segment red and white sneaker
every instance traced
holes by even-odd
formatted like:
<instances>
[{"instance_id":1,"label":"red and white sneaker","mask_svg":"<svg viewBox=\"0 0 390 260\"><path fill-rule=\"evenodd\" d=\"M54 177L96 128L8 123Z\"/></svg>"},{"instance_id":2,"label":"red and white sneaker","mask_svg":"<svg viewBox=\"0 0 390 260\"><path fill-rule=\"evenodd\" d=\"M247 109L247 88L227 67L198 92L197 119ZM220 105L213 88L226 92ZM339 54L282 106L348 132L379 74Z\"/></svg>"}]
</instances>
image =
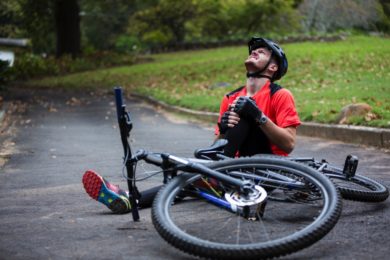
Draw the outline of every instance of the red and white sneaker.
<instances>
[{"instance_id":1,"label":"red and white sneaker","mask_svg":"<svg viewBox=\"0 0 390 260\"><path fill-rule=\"evenodd\" d=\"M84 173L82 180L85 189L89 196L95 200L99 201L105 205L116 214L122 214L127 213L131 211L131 207L127 192L121 189L117 186L110 183L102 177L92 170L89 170Z\"/></svg>"}]
</instances>

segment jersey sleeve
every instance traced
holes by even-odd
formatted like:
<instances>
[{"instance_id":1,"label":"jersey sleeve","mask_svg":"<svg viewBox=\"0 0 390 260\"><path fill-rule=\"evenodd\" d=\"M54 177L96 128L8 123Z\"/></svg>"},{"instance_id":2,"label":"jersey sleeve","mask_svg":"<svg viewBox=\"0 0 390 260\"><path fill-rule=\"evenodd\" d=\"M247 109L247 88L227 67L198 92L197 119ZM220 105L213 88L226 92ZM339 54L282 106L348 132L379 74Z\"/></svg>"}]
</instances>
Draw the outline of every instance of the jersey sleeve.
<instances>
[{"instance_id":1,"label":"jersey sleeve","mask_svg":"<svg viewBox=\"0 0 390 260\"><path fill-rule=\"evenodd\" d=\"M224 96L221 102L219 114L218 123L222 120L221 119L222 115L228 110L229 105L229 101L227 96ZM215 135L219 135L219 129L218 124L215 126L215 132L214 130Z\"/></svg>"},{"instance_id":2,"label":"jersey sleeve","mask_svg":"<svg viewBox=\"0 0 390 260\"><path fill-rule=\"evenodd\" d=\"M286 90L287 89L283 89L277 92L276 92L274 97L272 101L274 109L275 109L276 121L275 123L279 126L283 128L285 128L291 126L299 126L301 123L298 114L296 110L294 98L290 91Z\"/></svg>"}]
</instances>

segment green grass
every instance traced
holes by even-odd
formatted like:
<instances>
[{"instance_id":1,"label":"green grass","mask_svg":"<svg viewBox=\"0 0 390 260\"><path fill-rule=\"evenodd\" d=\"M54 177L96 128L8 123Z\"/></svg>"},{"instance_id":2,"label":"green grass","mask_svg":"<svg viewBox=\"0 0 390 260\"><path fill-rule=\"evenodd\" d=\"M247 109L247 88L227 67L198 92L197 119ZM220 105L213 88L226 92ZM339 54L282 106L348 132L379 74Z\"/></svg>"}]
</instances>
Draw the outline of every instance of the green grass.
<instances>
[{"instance_id":1,"label":"green grass","mask_svg":"<svg viewBox=\"0 0 390 260\"><path fill-rule=\"evenodd\" d=\"M311 42L288 44L283 45L289 60L289 72L279 83L294 94L299 114L303 121L333 122L342 107L349 104L363 102L367 103L372 107L377 119L367 121L363 118L354 118L351 123L371 126L390 127L390 39L385 38L362 36L353 36L344 41L325 43L315 43ZM123 67L119 67L86 72L57 77L52 77L29 81L27 85L51 87L82 88L110 88L115 85L121 85L129 91L152 96L171 104L201 110L218 111L220 102L224 94L244 84L245 80L245 69L242 63L247 54L247 47L230 47L198 51L181 52L153 55L154 62ZM211 87L222 82L230 83L229 88Z\"/></svg>"}]
</instances>

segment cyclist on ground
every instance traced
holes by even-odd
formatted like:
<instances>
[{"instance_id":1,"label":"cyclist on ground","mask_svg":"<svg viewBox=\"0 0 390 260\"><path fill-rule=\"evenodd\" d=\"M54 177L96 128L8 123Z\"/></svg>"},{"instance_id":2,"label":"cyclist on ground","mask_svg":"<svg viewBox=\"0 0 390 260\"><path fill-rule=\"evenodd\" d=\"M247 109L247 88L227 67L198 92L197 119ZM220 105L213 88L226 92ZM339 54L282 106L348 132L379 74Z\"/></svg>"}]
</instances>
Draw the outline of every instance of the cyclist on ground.
<instances>
[{"instance_id":1,"label":"cyclist on ground","mask_svg":"<svg viewBox=\"0 0 390 260\"><path fill-rule=\"evenodd\" d=\"M246 85L235 90L223 97L220 108L220 115L215 132L217 139L224 138L229 141L224 150L225 155L230 157L241 156L250 156L261 153L265 153L281 155L288 155L294 148L296 137L296 128L301 124L296 110L293 96L289 91L274 83L286 74L288 67L286 55L278 45L272 41L264 38L253 37L248 43L249 55L244 64L247 71ZM131 211L128 193L117 186L113 185L93 171L87 171L83 177L83 182L86 192L94 199L104 204L115 213L127 213ZM140 207L149 207L154 196L160 187L156 187L141 193Z\"/></svg>"},{"instance_id":2,"label":"cyclist on ground","mask_svg":"<svg viewBox=\"0 0 390 260\"><path fill-rule=\"evenodd\" d=\"M248 43L249 51L249 55L245 62L245 66L247 71L247 78L246 85L229 93L223 98L220 108L220 116L218 126L215 131L217 138L224 138L228 140L228 144L224 149L225 155L231 157L238 156L250 156L261 153L265 153L281 155L288 155L294 148L296 137L296 128L301 124L296 110L293 96L289 91L274 83L285 75L288 68L288 64L286 56L282 49L275 43L267 39L254 37Z\"/></svg>"}]
</instances>

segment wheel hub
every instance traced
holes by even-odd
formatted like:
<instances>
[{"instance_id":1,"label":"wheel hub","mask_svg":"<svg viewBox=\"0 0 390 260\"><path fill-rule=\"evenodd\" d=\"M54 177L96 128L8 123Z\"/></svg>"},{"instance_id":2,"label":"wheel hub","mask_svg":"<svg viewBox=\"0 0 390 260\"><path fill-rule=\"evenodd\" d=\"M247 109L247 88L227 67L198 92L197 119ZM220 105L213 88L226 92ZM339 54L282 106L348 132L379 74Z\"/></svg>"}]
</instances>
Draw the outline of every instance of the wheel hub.
<instances>
[{"instance_id":1,"label":"wheel hub","mask_svg":"<svg viewBox=\"0 0 390 260\"><path fill-rule=\"evenodd\" d=\"M257 220L263 216L267 197L267 193L265 189L257 185L252 186L254 187L249 188L250 190L245 195L238 191L226 192L225 194L225 198L233 207L237 209L237 213L238 212L246 218L250 220Z\"/></svg>"}]
</instances>

